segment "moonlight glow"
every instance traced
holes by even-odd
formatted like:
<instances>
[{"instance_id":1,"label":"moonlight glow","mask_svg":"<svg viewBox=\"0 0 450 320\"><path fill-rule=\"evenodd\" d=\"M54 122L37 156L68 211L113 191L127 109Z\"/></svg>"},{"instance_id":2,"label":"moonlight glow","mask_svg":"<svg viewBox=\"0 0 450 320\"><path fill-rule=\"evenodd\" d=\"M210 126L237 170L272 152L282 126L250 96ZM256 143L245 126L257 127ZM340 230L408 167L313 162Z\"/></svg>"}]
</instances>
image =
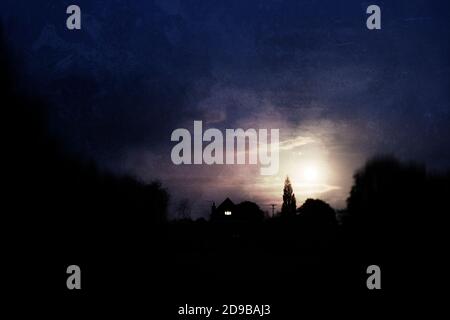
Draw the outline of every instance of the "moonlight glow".
<instances>
[{"instance_id":1,"label":"moonlight glow","mask_svg":"<svg viewBox=\"0 0 450 320\"><path fill-rule=\"evenodd\" d=\"M311 182L317 182L319 178L319 172L317 167L312 165L308 165L310 166L306 166L303 171L303 176L306 181Z\"/></svg>"}]
</instances>

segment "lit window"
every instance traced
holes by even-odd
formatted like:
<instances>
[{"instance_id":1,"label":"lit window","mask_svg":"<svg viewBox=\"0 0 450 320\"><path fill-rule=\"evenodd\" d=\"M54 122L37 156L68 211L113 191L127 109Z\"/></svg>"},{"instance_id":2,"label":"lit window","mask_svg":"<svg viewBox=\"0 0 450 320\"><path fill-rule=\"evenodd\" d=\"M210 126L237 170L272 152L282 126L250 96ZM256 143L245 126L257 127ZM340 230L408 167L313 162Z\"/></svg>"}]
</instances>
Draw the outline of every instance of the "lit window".
<instances>
[{"instance_id":1,"label":"lit window","mask_svg":"<svg viewBox=\"0 0 450 320\"><path fill-rule=\"evenodd\" d=\"M232 214L232 212L230 211L225 211L224 214L228 216Z\"/></svg>"}]
</instances>

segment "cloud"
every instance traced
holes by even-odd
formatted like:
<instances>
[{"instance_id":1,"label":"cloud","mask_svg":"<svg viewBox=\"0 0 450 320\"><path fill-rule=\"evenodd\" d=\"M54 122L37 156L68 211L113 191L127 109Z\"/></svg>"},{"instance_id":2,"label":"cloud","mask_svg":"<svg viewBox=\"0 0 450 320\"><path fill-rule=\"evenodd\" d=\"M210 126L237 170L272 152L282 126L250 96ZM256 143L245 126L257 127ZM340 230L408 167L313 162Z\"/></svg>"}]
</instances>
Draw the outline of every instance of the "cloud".
<instances>
[{"instance_id":1,"label":"cloud","mask_svg":"<svg viewBox=\"0 0 450 320\"><path fill-rule=\"evenodd\" d=\"M294 173L304 161L317 163L319 159L330 166L329 181L318 187L307 189L299 187L299 193L312 191L330 199L344 199L352 182L352 172L369 156L381 150L402 153L406 157L448 165L449 123L448 101L449 73L448 45L442 45L449 36L448 22L430 6L408 6L408 17L433 17L438 23L426 19L427 28L419 28L411 21L402 28L385 28L382 37L371 37L354 17L364 13L359 6L309 1L273 1L262 4L255 0L232 6L225 2L212 5L210 1L162 1L108 2L93 0L84 14L83 32L69 33L53 20L41 17L58 16L58 6L50 7L30 2L30 10L16 10L22 19L13 22L18 27L5 30L27 62L29 82L35 84L35 91L48 98L55 107L49 114L54 118L51 124L67 146L97 160L100 166L110 163L112 169L127 171L146 180L160 178L174 196L190 194L194 198L221 200L228 195L280 202L284 176L272 183L262 181L257 168L248 166L174 167L170 161L170 133L176 128L192 126L193 120L204 120L205 128L280 128L280 151L282 175Z\"/></svg>"},{"instance_id":2,"label":"cloud","mask_svg":"<svg viewBox=\"0 0 450 320\"><path fill-rule=\"evenodd\" d=\"M297 137L290 139L285 140L280 142L279 145L279 149L282 150L291 150L308 144L316 142L313 138L309 137L297 136Z\"/></svg>"}]
</instances>

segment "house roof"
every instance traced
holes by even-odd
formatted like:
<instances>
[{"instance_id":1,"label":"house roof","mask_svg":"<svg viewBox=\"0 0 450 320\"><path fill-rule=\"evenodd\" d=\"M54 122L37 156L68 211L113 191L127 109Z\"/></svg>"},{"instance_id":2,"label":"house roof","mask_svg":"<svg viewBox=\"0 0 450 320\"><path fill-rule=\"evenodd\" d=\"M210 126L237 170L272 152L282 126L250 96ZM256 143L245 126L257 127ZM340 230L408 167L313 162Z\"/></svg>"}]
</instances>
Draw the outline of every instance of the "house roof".
<instances>
[{"instance_id":1,"label":"house roof","mask_svg":"<svg viewBox=\"0 0 450 320\"><path fill-rule=\"evenodd\" d=\"M218 211L226 210L229 209L234 208L235 204L227 197L217 208Z\"/></svg>"}]
</instances>

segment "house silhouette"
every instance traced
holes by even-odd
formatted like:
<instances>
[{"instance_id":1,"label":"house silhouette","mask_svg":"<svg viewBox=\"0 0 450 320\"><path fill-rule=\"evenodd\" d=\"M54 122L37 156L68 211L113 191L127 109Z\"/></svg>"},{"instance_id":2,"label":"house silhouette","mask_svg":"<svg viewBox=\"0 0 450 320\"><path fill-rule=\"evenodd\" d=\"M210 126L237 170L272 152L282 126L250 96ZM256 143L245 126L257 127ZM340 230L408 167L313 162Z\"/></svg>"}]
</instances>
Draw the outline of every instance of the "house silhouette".
<instances>
[{"instance_id":1,"label":"house silhouette","mask_svg":"<svg viewBox=\"0 0 450 320\"><path fill-rule=\"evenodd\" d=\"M261 210L257 204L249 201L245 201L238 204L234 204L232 200L227 197L217 208L214 202L211 209L210 221L243 221L254 222L263 220L264 214Z\"/></svg>"},{"instance_id":2,"label":"house silhouette","mask_svg":"<svg viewBox=\"0 0 450 320\"><path fill-rule=\"evenodd\" d=\"M216 207L214 202L211 211L211 220L218 220L233 219L236 214L236 206L228 197L216 208Z\"/></svg>"}]
</instances>

